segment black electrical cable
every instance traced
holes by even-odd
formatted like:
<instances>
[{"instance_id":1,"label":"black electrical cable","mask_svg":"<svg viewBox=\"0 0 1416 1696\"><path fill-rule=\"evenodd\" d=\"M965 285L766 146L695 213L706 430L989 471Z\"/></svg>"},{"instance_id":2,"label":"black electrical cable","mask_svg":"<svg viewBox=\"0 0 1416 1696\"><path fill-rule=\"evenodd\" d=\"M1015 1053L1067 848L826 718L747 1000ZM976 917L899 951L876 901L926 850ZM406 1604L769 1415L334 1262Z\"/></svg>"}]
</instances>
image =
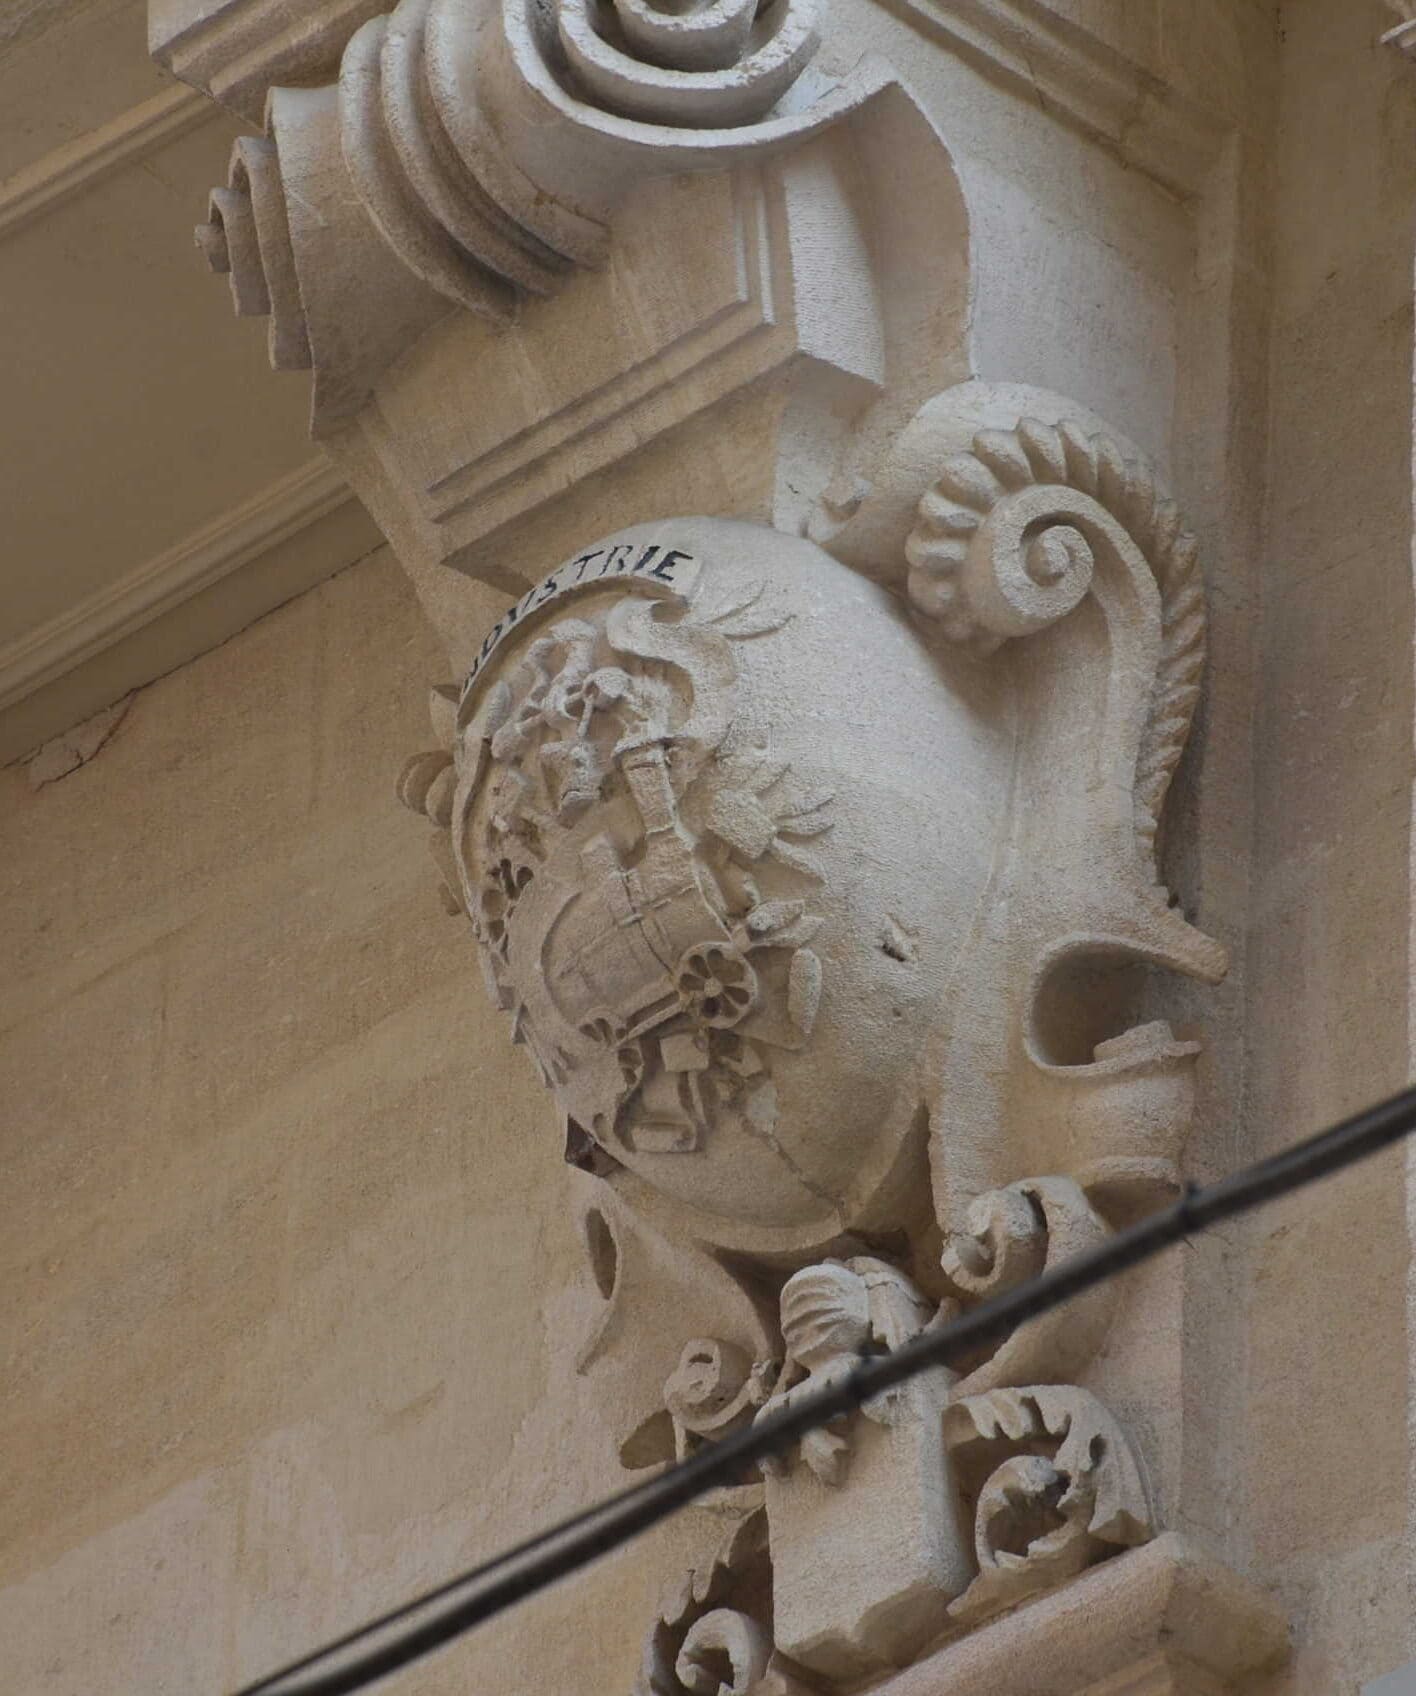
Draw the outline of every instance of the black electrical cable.
<instances>
[{"instance_id":1,"label":"black electrical cable","mask_svg":"<svg viewBox=\"0 0 1416 1696\"><path fill-rule=\"evenodd\" d=\"M1189 1187L1177 1201L1048 1272L920 1335L890 1354L861 1360L850 1375L810 1398L787 1407L547 1530L237 1693L241 1696L345 1696L409 1664L634 1537L707 1491L740 1478L745 1467L783 1449L806 1433L921 1372L1007 1338L1019 1325L1135 1265L1200 1229L1332 1174L1402 1139L1416 1129L1416 1088L1411 1088L1279 1153L1204 1188Z\"/></svg>"}]
</instances>

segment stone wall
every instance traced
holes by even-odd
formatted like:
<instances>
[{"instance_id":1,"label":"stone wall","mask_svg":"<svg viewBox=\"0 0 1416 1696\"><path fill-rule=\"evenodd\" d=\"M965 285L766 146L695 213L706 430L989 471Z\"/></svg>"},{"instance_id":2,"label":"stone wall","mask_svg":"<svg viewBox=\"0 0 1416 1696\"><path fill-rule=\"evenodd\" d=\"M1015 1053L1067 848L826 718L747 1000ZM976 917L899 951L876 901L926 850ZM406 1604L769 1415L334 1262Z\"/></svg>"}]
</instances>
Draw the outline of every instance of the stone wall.
<instances>
[{"instance_id":1,"label":"stone wall","mask_svg":"<svg viewBox=\"0 0 1416 1696\"><path fill-rule=\"evenodd\" d=\"M1282 97L1277 128L1274 273L1264 577L1252 778L1255 822L1249 938L1245 1116L1255 1157L1401 1086L1410 1077L1409 998L1412 617L1410 584L1412 207L1416 205L1416 66L1374 48L1351 29L1346 9L1301 0L1285 8ZM1247 1487L1238 1505L1239 1537L1293 1619L1297 1651L1283 1691L1348 1691L1416 1656L1406 1412L1410 1391L1406 1166L1397 1150L1359 1171L1267 1211L1253 1220L1245 1384ZM1327 103L1344 114L1337 132L1314 120Z\"/></svg>"},{"instance_id":2,"label":"stone wall","mask_svg":"<svg viewBox=\"0 0 1416 1696\"><path fill-rule=\"evenodd\" d=\"M553 1384L548 1332L577 1318L567 1288L577 1266L551 1114L489 1009L460 923L442 913L421 829L392 799L399 763L428 736L417 681L441 665L407 582L384 550L143 692L93 763L33 793L20 766L4 770L0 854L8 961L0 996L0 1168L5 1172L0 1393L0 1622L5 1690L28 1696L147 1696L230 1688L617 1482L614 1461L576 1419L574 1384ZM659 1584L644 1554L633 1554L404 1679L412 1693L627 1690Z\"/></svg>"},{"instance_id":3,"label":"stone wall","mask_svg":"<svg viewBox=\"0 0 1416 1696\"><path fill-rule=\"evenodd\" d=\"M336 444L405 546L407 575L385 549L140 694L95 759L36 791L20 767L0 772L0 900L12 964L0 985L1 1453L15 1458L0 1499L0 1643L17 1693L62 1696L230 1689L625 1481L575 1359L598 1300L584 1267L554 1108L484 994L465 924L441 911L427 827L395 805L392 782L406 756L431 744L424 691L463 668L510 593L618 525L692 510L790 527L796 349L730 393L667 413L533 486L534 464L497 473L508 506L494 527L452 510L446 537L402 514L382 442ZM1135 28L1087 61L1100 88L1114 48L1171 88L1190 163L1129 128L1114 146L1074 113L1068 127L954 54L921 55L910 21L870 10L871 42L910 70L948 121L981 267L971 302L972 374L1052 383L1119 417L1172 474L1202 543L1211 607L1210 669L1198 735L1180 771L1164 869L1184 912L1229 947L1230 978L1174 1003L1207 1044L1186 1174L1212 1178L1398 1086L1410 1075L1411 533L1411 209L1416 203L1416 73L1377 45L1380 5L1209 6L1214 41L1159 23L1161 7L1077 6L1065 30ZM1157 1491L1160 1521L1276 1593L1297 1649L1262 1696L1345 1696L1414 1655L1409 1228L1412 1165L1393 1155L1140 1273L1102 1359ZM713 1517L687 1515L649 1541L410 1673L400 1694L625 1696L663 1580L712 1547ZM412 385L404 422L461 423L483 329L445 317L389 383ZM655 1312L678 1345L686 1322L667 1297ZM1038 253L1058 266L1047 291L1032 286ZM820 147L815 193L844 158ZM1043 1693L1048 1665L1032 1657L1026 1691Z\"/></svg>"}]
</instances>

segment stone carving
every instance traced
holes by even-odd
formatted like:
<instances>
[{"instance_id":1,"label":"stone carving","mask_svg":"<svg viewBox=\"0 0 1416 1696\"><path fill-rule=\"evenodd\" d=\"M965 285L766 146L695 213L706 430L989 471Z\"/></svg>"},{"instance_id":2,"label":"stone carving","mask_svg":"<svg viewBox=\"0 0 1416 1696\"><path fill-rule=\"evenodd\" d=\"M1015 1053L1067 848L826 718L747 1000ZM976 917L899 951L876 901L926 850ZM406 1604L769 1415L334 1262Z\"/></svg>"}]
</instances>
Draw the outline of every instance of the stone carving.
<instances>
[{"instance_id":1,"label":"stone carving","mask_svg":"<svg viewBox=\"0 0 1416 1696\"><path fill-rule=\"evenodd\" d=\"M781 1326L786 1354L780 1385L762 1410L766 1415L821 1390L847 1376L861 1357L892 1350L926 1329L935 1309L896 1268L871 1257L858 1257L844 1263L827 1262L806 1268L788 1278L781 1295ZM839 1485L845 1477L849 1451L848 1437L828 1427L807 1434L801 1445L801 1461L824 1484ZM862 1416L887 1426L900 1419L900 1395L894 1391L866 1406ZM788 1464L778 1459L765 1467L770 1474L785 1475Z\"/></svg>"},{"instance_id":2,"label":"stone carving","mask_svg":"<svg viewBox=\"0 0 1416 1696\"><path fill-rule=\"evenodd\" d=\"M276 30L204 0L174 59L265 122L238 146L197 241L244 313L269 315L272 363L314 369L313 422L420 581L449 564L517 596L485 641L463 689L434 696L437 749L409 763L399 793L428 823L446 906L469 919L493 998L555 1099L599 1314L576 1364L624 1466L641 1470L694 1452L946 1316L1083 1249L1179 1184L1199 1050L1168 990L1171 973L1216 982L1226 962L1162 885L1164 803L1192 723L1205 647L1197 547L1154 473L1110 425L1054 394L960 379L1039 335L1014 281L993 309L990 264L1015 268L1055 209L1018 204L1018 232L992 259L1006 170L971 210L932 118L887 68L855 55L854 13L818 56L818 0L406 0L340 0ZM713 1497L731 1530L650 1632L641 1696L853 1689L1153 1534L1141 1463L1096 1391L1145 1416L1124 1289L1112 1286L866 1408ZM622 530L526 587L515 522L574 488L602 515L617 495L604 470L680 424L746 398L770 420L760 489L733 482L732 505L777 527L687 518ZM1106 103L1125 108L1117 149L1156 181L1196 190L1221 137L1191 101L1185 125L1133 121L1146 76L1085 41L1068 25L1063 79L1029 53L1008 74L1031 91L1048 83L1089 137ZM717 488L689 477L679 505L722 502Z\"/></svg>"},{"instance_id":3,"label":"stone carving","mask_svg":"<svg viewBox=\"0 0 1416 1696\"><path fill-rule=\"evenodd\" d=\"M736 711L733 643L780 629L787 616L764 603L764 585L747 572L693 590L685 615L671 625L657 622L653 599L582 597L577 613L552 622L524 649L514 672L479 698L463 746L475 750L459 788L455 826L466 897L497 1002L513 1014L514 1040L526 1041L572 1124L618 1156L692 1152L727 1119L770 1141L778 1114L770 1067L773 1049L801 1047L810 1036L820 995L821 966L808 945L821 922L808 908L815 869L803 845L829 826L829 796L805 791L771 752L770 730ZM654 582L656 546L650 544L631 565L628 550L614 565ZM532 594L551 601L562 585L553 578Z\"/></svg>"},{"instance_id":4,"label":"stone carving","mask_svg":"<svg viewBox=\"0 0 1416 1696\"><path fill-rule=\"evenodd\" d=\"M767 1566L767 1526L760 1507L732 1523L708 1565L692 1570L664 1600L660 1617L650 1631L634 1696L809 1696L815 1688L774 1648L769 1610L764 1619L736 1604L755 1608Z\"/></svg>"},{"instance_id":5,"label":"stone carving","mask_svg":"<svg viewBox=\"0 0 1416 1696\"><path fill-rule=\"evenodd\" d=\"M576 1364L597 1402L601 1431L612 1436L622 1465L635 1470L677 1458L747 1422L772 1392L779 1364L776 1325L764 1298L690 1241L666 1239L621 1199L615 1187L600 1180L584 1146L566 1149L579 1169L571 1173L579 1229L601 1306L599 1316L580 1349ZM644 1329L644 1310L655 1304L674 1315L673 1325ZM735 1513L742 1514L746 1495L734 1493Z\"/></svg>"},{"instance_id":6,"label":"stone carving","mask_svg":"<svg viewBox=\"0 0 1416 1696\"><path fill-rule=\"evenodd\" d=\"M1205 613L1196 539L1183 529L1177 504L1161 493L1148 469L1102 434L1090 435L1069 420L1056 427L1025 416L1014 430L982 429L966 451L950 454L935 485L919 502L917 522L905 544L910 601L952 639L972 643L985 655L1009 637L1029 635L1064 617L1083 600L1097 570L1157 584L1162 604L1162 646L1135 776L1138 830L1153 839L1166 790L1185 743L1198 697L1203 663Z\"/></svg>"},{"instance_id":7,"label":"stone carving","mask_svg":"<svg viewBox=\"0 0 1416 1696\"><path fill-rule=\"evenodd\" d=\"M493 995L556 1097L596 1226L586 1233L607 1316L582 1364L604 1397L627 1466L682 1456L1084 1248L1176 1184L1198 1049L1165 1019L1160 969L1213 980L1224 955L1171 906L1157 874L1160 815L1198 695L1204 626L1195 549L1152 474L1098 422L1037 391L966 385L929 404L862 483L859 500L817 514L814 543L727 521L686 519L624 531L553 571L519 598L486 635L455 709L441 696L453 754L422 756L404 773L404 797L446 832ZM1125 1295L1113 1284L1020 1329L987 1356L917 1379L719 1493L718 1509L765 1529L751 1584L721 1562L654 1628L644 1690L852 1688L1154 1534L1141 1463L1088 1383ZM674 1290L647 1349L630 1335L652 1302L624 1300L629 1260L638 1287Z\"/></svg>"},{"instance_id":8,"label":"stone carving","mask_svg":"<svg viewBox=\"0 0 1416 1696\"><path fill-rule=\"evenodd\" d=\"M930 1637L939 1635L946 1605L968 1582L970 1570L950 1462L940 1437L940 1419L950 1395L951 1374L937 1370L869 1402L856 1417L806 1434L798 1455L766 1464L776 1640L786 1654L823 1678L852 1680L911 1660ZM846 1374L860 1357L894 1348L927 1328L937 1310L899 1270L874 1256L810 1266L790 1276L781 1293L781 1323L786 1355L780 1388L763 1410L764 1416Z\"/></svg>"},{"instance_id":9,"label":"stone carving","mask_svg":"<svg viewBox=\"0 0 1416 1696\"><path fill-rule=\"evenodd\" d=\"M592 0L559 0L556 10L556 35L573 78L605 109L650 122L707 127L732 126L762 118L787 91L808 64L819 43L815 0L715 0L703 7L682 7L657 0L615 0L609 11L616 27L608 29L605 11Z\"/></svg>"},{"instance_id":10,"label":"stone carving","mask_svg":"<svg viewBox=\"0 0 1416 1696\"><path fill-rule=\"evenodd\" d=\"M944 1414L944 1432L954 1460L963 1470L988 1468L981 1484L975 1484L975 1547L980 1574L948 1610L957 1622L973 1625L1069 1578L1109 1552L1144 1542L1154 1534L1153 1518L1138 1464L1114 1419L1094 1397L1070 1386L1032 1387L1020 1390L997 1390L956 1400Z\"/></svg>"},{"instance_id":11,"label":"stone carving","mask_svg":"<svg viewBox=\"0 0 1416 1696\"><path fill-rule=\"evenodd\" d=\"M949 1122L951 1148L934 1141L935 1196L947 1229L963 1231L974 1199L1030 1173L1067 1173L1111 1213L1150 1204L1175 1186L1180 1149L1193 1111L1194 1042L1178 1039L1153 997L1169 971L1213 983L1225 973L1224 950L1184 920L1160 883L1156 860L1160 810L1193 714L1203 653L1203 612L1195 547L1151 472L1100 423L1056 396L1018 386L967 383L927 404L874 469L868 492L844 523L822 507L811 530L833 553L865 570L881 559L901 559L900 583L922 623L1009 673L1020 718L1011 779L1028 795L992 889L999 917L964 969L970 987L953 1008L939 1056L936 1123ZM1012 1126L1006 1159L991 1127ZM1023 644L1027 661L1009 666L1009 650Z\"/></svg>"},{"instance_id":12,"label":"stone carving","mask_svg":"<svg viewBox=\"0 0 1416 1696\"><path fill-rule=\"evenodd\" d=\"M796 145L863 107L895 82L885 68L867 62L845 80L823 81L788 110L776 110L809 64L818 42L814 0L728 1L688 8L646 0L559 0L549 8L518 0L401 0L390 14L363 20L344 45L336 84L269 90L265 136L236 143L226 186L214 191L196 242L214 270L229 275L237 313L271 316L270 356L276 368L315 368L314 433L326 434L365 405L372 383L392 359L453 306L500 325L513 320L522 301L555 293L575 269L604 265L615 208L635 185L658 176L713 170Z\"/></svg>"},{"instance_id":13,"label":"stone carving","mask_svg":"<svg viewBox=\"0 0 1416 1696\"><path fill-rule=\"evenodd\" d=\"M1080 1187L1070 1178L1030 1179L978 1197L967 1211L964 1228L948 1237L940 1263L949 1286L963 1302L982 1300L1005 1292L1101 1242L1109 1229ZM1061 1308L1021 1327L986 1361L971 1371L957 1389L960 1396L977 1394L998 1385L1025 1383L1050 1375L1072 1377L1080 1374L1100 1347L1120 1299L1120 1286L1110 1282L1088 1292Z\"/></svg>"},{"instance_id":14,"label":"stone carving","mask_svg":"<svg viewBox=\"0 0 1416 1696\"><path fill-rule=\"evenodd\" d=\"M684 1459L700 1442L717 1440L750 1421L769 1398L776 1370L774 1361L753 1362L736 1346L707 1337L686 1343L678 1366L664 1385L664 1403L672 1421L675 1440L675 1458Z\"/></svg>"}]
</instances>

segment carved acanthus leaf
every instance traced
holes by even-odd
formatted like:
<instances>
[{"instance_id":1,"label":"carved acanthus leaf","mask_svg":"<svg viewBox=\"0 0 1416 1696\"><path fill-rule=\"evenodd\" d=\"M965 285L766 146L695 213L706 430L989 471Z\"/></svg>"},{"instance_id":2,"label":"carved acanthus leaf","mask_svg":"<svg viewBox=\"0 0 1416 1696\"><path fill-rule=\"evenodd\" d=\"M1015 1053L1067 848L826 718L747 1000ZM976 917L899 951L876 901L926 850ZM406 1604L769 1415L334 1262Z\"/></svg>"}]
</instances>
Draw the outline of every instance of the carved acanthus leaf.
<instances>
[{"instance_id":1,"label":"carved acanthus leaf","mask_svg":"<svg viewBox=\"0 0 1416 1696\"><path fill-rule=\"evenodd\" d=\"M944 1437L960 1466L991 1467L976 1492L975 1543L980 1575L948 1610L958 1623L973 1625L1068 1579L1107 1554L1147 1541L1154 1533L1153 1518L1139 1465L1116 1420L1094 1396L1072 1386L1034 1386L1024 1389L998 1390L958 1401L945 1412Z\"/></svg>"},{"instance_id":2,"label":"carved acanthus leaf","mask_svg":"<svg viewBox=\"0 0 1416 1696\"><path fill-rule=\"evenodd\" d=\"M663 1604L660 1616L648 1634L634 1696L809 1696L813 1688L792 1663L774 1650L771 1629L755 1614L755 1604L766 1597L770 1584L765 1513L758 1508L730 1526L708 1564L690 1571Z\"/></svg>"}]
</instances>

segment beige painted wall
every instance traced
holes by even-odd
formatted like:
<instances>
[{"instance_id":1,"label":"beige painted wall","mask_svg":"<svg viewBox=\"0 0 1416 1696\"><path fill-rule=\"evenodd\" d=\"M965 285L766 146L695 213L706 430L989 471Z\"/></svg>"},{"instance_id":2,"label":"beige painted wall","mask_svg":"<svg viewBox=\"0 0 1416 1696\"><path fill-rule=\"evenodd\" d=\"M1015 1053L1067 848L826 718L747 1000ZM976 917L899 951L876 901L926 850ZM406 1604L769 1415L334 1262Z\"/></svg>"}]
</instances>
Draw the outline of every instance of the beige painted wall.
<instances>
[{"instance_id":1,"label":"beige painted wall","mask_svg":"<svg viewBox=\"0 0 1416 1696\"><path fill-rule=\"evenodd\" d=\"M0 1166L6 1185L0 1247L0 1687L10 1696L213 1696L614 1484L615 1471L577 1411L574 1383L552 1386L548 1331L574 1331L576 1248L565 1220L559 1142L525 1063L497 1027L461 924L442 914L420 826L392 797L401 760L428 740L420 687L442 664L404 578L384 551L268 617L219 649L147 689L94 763L33 794L18 766L0 773L0 873L7 955L0 991ZM406 1696L627 1691L659 1580L632 1556L403 1680Z\"/></svg>"}]
</instances>

